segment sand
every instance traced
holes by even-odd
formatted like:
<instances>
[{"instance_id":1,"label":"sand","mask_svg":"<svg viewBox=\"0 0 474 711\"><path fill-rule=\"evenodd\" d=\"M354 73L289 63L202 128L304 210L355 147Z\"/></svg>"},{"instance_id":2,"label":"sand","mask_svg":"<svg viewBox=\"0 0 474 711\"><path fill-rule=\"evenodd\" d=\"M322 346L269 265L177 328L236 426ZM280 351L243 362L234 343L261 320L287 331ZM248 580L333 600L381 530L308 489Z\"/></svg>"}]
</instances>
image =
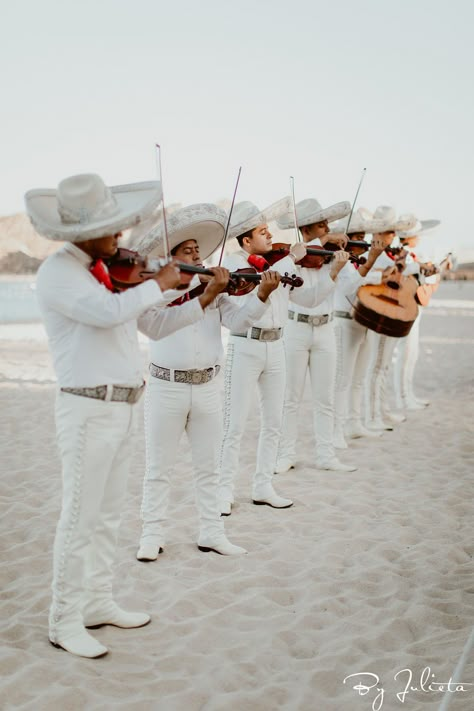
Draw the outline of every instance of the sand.
<instances>
[{"instance_id":1,"label":"sand","mask_svg":"<svg viewBox=\"0 0 474 711\"><path fill-rule=\"evenodd\" d=\"M47 640L47 610L49 605L52 543L60 506L60 466L55 447L53 412L55 383L41 326L0 326L1 514L1 597L0 708L63 711L123 709L127 711L326 711L384 709L437 709L443 696L437 691L409 691L403 704L395 695L406 687L407 668L413 671L412 685L420 688L420 674L430 666L431 681L448 681L474 624L473 539L474 285L443 283L421 323L421 352L416 381L418 394L431 400L431 405L377 440L355 440L340 458L357 461L360 469L352 474L315 471L308 387L300 414L300 458L296 469L275 479L276 490L295 499L294 508L282 511L252 505L249 498L258 422L256 408L249 420L243 449L237 504L226 524L229 539L249 549L249 555L232 559L196 550L197 517L192 494L190 455L186 440L181 443L170 511L169 543L157 562L144 564L135 560L140 527L139 510L144 463L143 429L138 434L118 552L116 597L125 607L150 611L153 624L138 630L102 629L92 632L111 652L101 660L80 659L50 646ZM362 697L352 688L358 681L344 678L363 671L378 675L378 686ZM474 709L474 685L452 695L450 711ZM474 683L474 654L469 657L462 681Z\"/></svg>"}]
</instances>

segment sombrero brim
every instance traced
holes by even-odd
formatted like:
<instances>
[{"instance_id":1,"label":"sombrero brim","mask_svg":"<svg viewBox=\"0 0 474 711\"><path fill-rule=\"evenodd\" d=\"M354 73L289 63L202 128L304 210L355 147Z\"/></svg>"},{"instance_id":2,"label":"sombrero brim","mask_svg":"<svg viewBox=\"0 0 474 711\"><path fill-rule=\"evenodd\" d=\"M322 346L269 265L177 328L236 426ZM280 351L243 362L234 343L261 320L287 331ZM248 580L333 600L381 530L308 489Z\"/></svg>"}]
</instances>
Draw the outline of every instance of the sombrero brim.
<instances>
[{"instance_id":1,"label":"sombrero brim","mask_svg":"<svg viewBox=\"0 0 474 711\"><path fill-rule=\"evenodd\" d=\"M110 235L132 227L147 219L159 205L162 199L161 183L157 180L139 183L109 187L117 204L116 214L93 222L68 224L63 223L57 208L57 191L53 189L34 189L26 193L25 197L26 209L32 223L38 233L49 239L61 241L78 242Z\"/></svg>"},{"instance_id":2,"label":"sombrero brim","mask_svg":"<svg viewBox=\"0 0 474 711\"><path fill-rule=\"evenodd\" d=\"M322 209L309 213L299 218L297 214L298 227L302 227L324 221L332 222L344 218L350 213L351 207L350 203L347 201L343 201ZM279 229L287 229L294 228L294 217L293 212L290 212L281 217L277 222Z\"/></svg>"},{"instance_id":3,"label":"sombrero brim","mask_svg":"<svg viewBox=\"0 0 474 711\"><path fill-rule=\"evenodd\" d=\"M292 203L291 198L288 196L279 200L252 217L238 224L234 225L231 224L228 235L229 239L238 237L243 234L263 224L268 224L268 223L276 220L278 224L278 218L290 210Z\"/></svg>"},{"instance_id":4,"label":"sombrero brim","mask_svg":"<svg viewBox=\"0 0 474 711\"><path fill-rule=\"evenodd\" d=\"M200 255L203 260L207 259L221 244L225 233L225 228L227 219L225 211L212 204L200 204L186 207L179 210L167 217L167 230L170 250L187 240L194 239L199 244ZM143 238L137 247L139 253L153 257L166 257L166 247L164 239L164 226L162 220L160 225Z\"/></svg>"}]
</instances>

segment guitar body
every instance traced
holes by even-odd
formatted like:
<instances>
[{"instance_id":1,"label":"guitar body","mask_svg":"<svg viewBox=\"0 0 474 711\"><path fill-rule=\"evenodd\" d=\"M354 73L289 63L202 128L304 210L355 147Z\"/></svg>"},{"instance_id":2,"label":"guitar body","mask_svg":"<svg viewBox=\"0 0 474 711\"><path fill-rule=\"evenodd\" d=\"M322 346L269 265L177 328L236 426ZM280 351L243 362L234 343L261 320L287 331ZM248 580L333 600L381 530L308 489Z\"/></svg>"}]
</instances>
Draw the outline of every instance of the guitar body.
<instances>
[{"instance_id":1,"label":"guitar body","mask_svg":"<svg viewBox=\"0 0 474 711\"><path fill-rule=\"evenodd\" d=\"M414 277L400 275L395 284L365 285L360 287L352 310L352 315L357 322L373 331L392 337L402 337L408 334L418 314L418 308L415 298L417 291L418 283Z\"/></svg>"}]
</instances>

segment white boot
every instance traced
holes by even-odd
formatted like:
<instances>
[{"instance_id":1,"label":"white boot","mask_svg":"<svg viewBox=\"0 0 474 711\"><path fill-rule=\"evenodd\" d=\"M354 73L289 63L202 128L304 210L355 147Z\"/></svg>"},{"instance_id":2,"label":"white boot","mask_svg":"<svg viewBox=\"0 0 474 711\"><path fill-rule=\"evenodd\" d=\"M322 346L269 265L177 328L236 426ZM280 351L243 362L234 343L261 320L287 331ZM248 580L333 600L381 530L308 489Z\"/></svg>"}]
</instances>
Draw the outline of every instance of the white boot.
<instances>
[{"instance_id":1,"label":"white boot","mask_svg":"<svg viewBox=\"0 0 474 711\"><path fill-rule=\"evenodd\" d=\"M84 625L90 628L97 628L107 624L121 628L136 628L148 625L152 618L148 614L139 612L128 612L119 607L113 600L103 601L99 603L92 603L87 606L83 613Z\"/></svg>"},{"instance_id":2,"label":"white boot","mask_svg":"<svg viewBox=\"0 0 474 711\"><path fill-rule=\"evenodd\" d=\"M294 503L289 499L279 496L275 491L271 483L267 485L254 491L253 496L253 503L256 505L267 505L273 508L282 509L291 507Z\"/></svg>"},{"instance_id":3,"label":"white boot","mask_svg":"<svg viewBox=\"0 0 474 711\"><path fill-rule=\"evenodd\" d=\"M282 457L280 460L279 458L275 467L275 474L285 473L290 470L295 468L294 463L288 458Z\"/></svg>"},{"instance_id":4,"label":"white boot","mask_svg":"<svg viewBox=\"0 0 474 711\"><path fill-rule=\"evenodd\" d=\"M163 554L163 548L158 544L148 542L142 542L136 555L137 560L144 562L148 562L157 560L159 554Z\"/></svg>"},{"instance_id":5,"label":"white boot","mask_svg":"<svg viewBox=\"0 0 474 711\"><path fill-rule=\"evenodd\" d=\"M232 512L232 503L231 501L227 501L221 500L219 503L220 513L221 511L221 516L230 516Z\"/></svg>"},{"instance_id":6,"label":"white boot","mask_svg":"<svg viewBox=\"0 0 474 711\"><path fill-rule=\"evenodd\" d=\"M244 548L232 544L223 533L214 538L200 538L198 542L198 549L203 552L215 552L221 555L233 556L248 553Z\"/></svg>"},{"instance_id":7,"label":"white boot","mask_svg":"<svg viewBox=\"0 0 474 711\"><path fill-rule=\"evenodd\" d=\"M337 471L350 472L358 470L354 465L348 465L341 462L335 457L327 460L316 460L316 467L317 469Z\"/></svg>"},{"instance_id":8,"label":"white boot","mask_svg":"<svg viewBox=\"0 0 474 711\"><path fill-rule=\"evenodd\" d=\"M50 642L54 647L59 648L78 656L89 658L96 658L104 656L108 653L108 649L99 642L83 628L83 629L70 637L63 639L60 635L55 637L54 641L50 638Z\"/></svg>"},{"instance_id":9,"label":"white boot","mask_svg":"<svg viewBox=\"0 0 474 711\"><path fill-rule=\"evenodd\" d=\"M370 430L365 427L361 421L350 421L346 432L346 436L350 439L355 439L365 437L372 437L372 438L381 436L381 432L374 430Z\"/></svg>"}]
</instances>

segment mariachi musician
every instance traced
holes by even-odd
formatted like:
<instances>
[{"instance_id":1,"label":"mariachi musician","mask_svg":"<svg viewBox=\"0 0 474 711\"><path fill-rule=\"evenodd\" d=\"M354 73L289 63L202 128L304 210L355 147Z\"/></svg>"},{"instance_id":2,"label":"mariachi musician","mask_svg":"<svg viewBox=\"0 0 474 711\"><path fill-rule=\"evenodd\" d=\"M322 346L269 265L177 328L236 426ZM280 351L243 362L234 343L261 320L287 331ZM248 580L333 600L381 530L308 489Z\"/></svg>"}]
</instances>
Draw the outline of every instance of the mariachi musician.
<instances>
[{"instance_id":1,"label":"mariachi musician","mask_svg":"<svg viewBox=\"0 0 474 711\"><path fill-rule=\"evenodd\" d=\"M288 316L289 301L313 305L323 298L328 285L321 280L308 288L304 286L296 289L280 288L270 293L268 310L247 329L231 330L228 342L225 375L224 433L219 466L221 513L230 516L234 498L234 482L239 470L240 445L253 395L258 390L261 409L261 423L252 493L253 503L280 509L292 506L292 500L279 495L272 485L281 430L285 383L285 358L282 336ZM272 237L267 223L290 211L291 201L286 197L263 211L250 202L242 202L236 205L232 216L229 238L237 240L239 249L225 257L224 264L231 270L248 267L249 263L263 270L268 264L264 255L272 258ZM272 267L282 275L295 273L295 263L306 256L306 247L301 241L282 251L284 256Z\"/></svg>"},{"instance_id":2,"label":"mariachi musician","mask_svg":"<svg viewBox=\"0 0 474 711\"><path fill-rule=\"evenodd\" d=\"M298 272L306 282L317 288L318 284L324 285L323 298L313 305L292 303L288 312L289 321L285 330L284 342L286 357L287 379L284 408L283 425L276 471L283 472L295 466L297 446L297 413L302 399L307 370L310 374L316 450L315 466L320 469L350 472L357 468L353 465L341 462L336 455L334 440L334 391L336 360L336 347L333 318L333 303L335 286L349 258L348 252L339 249L328 264L318 264L319 268L300 267ZM348 215L351 207L349 202L340 202L325 208L314 198L301 200L296 206L297 225L306 247L324 247L329 240L329 223ZM278 221L279 228L288 229L292 227L292 215L286 215ZM338 235L339 247L344 247L347 241L345 235Z\"/></svg>"},{"instance_id":3,"label":"mariachi musician","mask_svg":"<svg viewBox=\"0 0 474 711\"><path fill-rule=\"evenodd\" d=\"M368 329L353 318L352 307L359 287L368 284L380 284L382 280L382 271L372 269L376 261L390 242L391 238L373 237L367 257L364 264L348 263L340 273L336 285L334 297L334 324L337 348L336 386L335 391L335 444L337 448L347 448L345 438L374 437L380 434L364 427L361 415L360 377L356 378L358 385L354 385L354 371L359 352L364 347ZM363 209L358 211L334 224L330 233L345 233L352 242L360 242L363 246L359 249L355 248L356 253L363 255L368 247L364 241L366 233L372 233L378 229L376 223L365 218ZM362 367L367 367L367 363L361 362Z\"/></svg>"},{"instance_id":4,"label":"mariachi musician","mask_svg":"<svg viewBox=\"0 0 474 711\"><path fill-rule=\"evenodd\" d=\"M422 400L415 395L413 385L414 373L419 351L419 331L420 321L423 309L419 308L418 316L408 335L398 341L396 348L394 368L394 380L395 402L397 409L416 410L422 409L428 405L428 401ZM397 232L399 239L406 256L406 267L405 272L416 274L420 283L429 282L436 284L439 277L438 274L434 275L437 270L429 259L424 256L419 248L419 242L421 237L440 224L439 220L417 220L415 225L410 230Z\"/></svg>"},{"instance_id":5,"label":"mariachi musician","mask_svg":"<svg viewBox=\"0 0 474 711\"><path fill-rule=\"evenodd\" d=\"M163 338L168 323L175 328L176 320L186 319L186 311L203 298L192 294L201 292L199 276L182 275L182 285L192 289L179 300L180 308L170 305L160 326L160 340L155 341L150 329L150 379L146 388L145 411L146 465L141 512L142 532L137 558L141 561L155 561L165 546L165 531L171 479L173 475L180 439L185 431L190 441L194 471L194 485L199 517L198 549L205 552L213 551L222 555L238 555L246 552L243 548L232 544L226 537L218 503L217 458L222 436L222 415L221 392L218 376L223 356L221 326L237 331L245 331L265 314L269 306L269 296L279 286L280 275L273 271L263 272L259 286L246 297L231 297L224 293L229 281L229 272L225 268L213 267L216 289L210 294L208 285L204 293L209 297L200 318L191 325ZM182 264L198 267L215 252L223 240L227 216L223 210L212 204L197 204L179 210L167 218L168 240L172 255ZM165 242L161 226L147 237L141 251L159 257L165 257Z\"/></svg>"},{"instance_id":6,"label":"mariachi musician","mask_svg":"<svg viewBox=\"0 0 474 711\"><path fill-rule=\"evenodd\" d=\"M160 182L107 187L98 175L86 174L63 179L56 190L38 189L29 191L25 197L27 211L36 230L45 237L66 243L40 266L37 277L37 296L48 337L58 384L56 403L56 425L58 445L62 462L62 506L54 543L52 597L49 620L49 638L52 644L76 655L91 658L103 656L108 650L87 631L86 627L108 624L124 628L140 627L151 622L147 613L125 611L115 602L112 587L118 531L132 454L133 432L137 418L136 405L144 386L137 336L137 319L153 305L158 314L165 305L164 291L179 284L180 276L176 266L168 264L143 284L122 293L113 293L97 280L90 271L93 262L103 267L103 260L115 254L122 231L151 218L162 199Z\"/></svg>"},{"instance_id":7,"label":"mariachi musician","mask_svg":"<svg viewBox=\"0 0 474 711\"><path fill-rule=\"evenodd\" d=\"M390 412L387 406L386 391L387 375L390 368L392 355L397 339L391 336L379 333L369 327L367 342L369 353L368 360L365 349L359 352L359 358L365 359L362 368L356 366L356 373L364 372L365 389L366 427L375 431L392 430L393 424L402 421L405 417L394 412ZM379 206L373 214L366 210L367 218L374 222L372 237L392 242L395 238L397 231L412 229L416 219L411 215L403 215L397 217L395 209L390 206ZM389 284L391 275L399 272L397 265L397 255L387 247L377 259L373 268L382 270L383 274L382 281Z\"/></svg>"}]
</instances>

